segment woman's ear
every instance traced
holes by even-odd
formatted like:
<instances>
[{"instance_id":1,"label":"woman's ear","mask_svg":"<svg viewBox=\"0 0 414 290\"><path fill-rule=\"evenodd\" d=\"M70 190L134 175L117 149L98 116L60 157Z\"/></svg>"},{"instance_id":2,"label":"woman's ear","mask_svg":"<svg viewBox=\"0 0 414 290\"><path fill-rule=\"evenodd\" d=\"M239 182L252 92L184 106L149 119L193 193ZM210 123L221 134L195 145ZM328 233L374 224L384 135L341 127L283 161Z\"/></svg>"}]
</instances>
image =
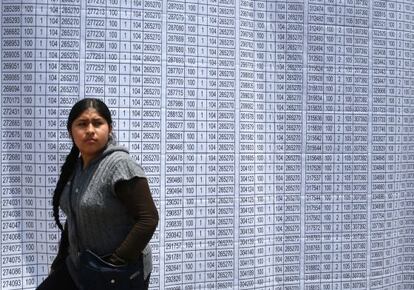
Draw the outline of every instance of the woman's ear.
<instances>
[{"instance_id":1,"label":"woman's ear","mask_svg":"<svg viewBox=\"0 0 414 290\"><path fill-rule=\"evenodd\" d=\"M108 141L114 140L113 139L112 127L110 124L109 126L108 137Z\"/></svg>"}]
</instances>

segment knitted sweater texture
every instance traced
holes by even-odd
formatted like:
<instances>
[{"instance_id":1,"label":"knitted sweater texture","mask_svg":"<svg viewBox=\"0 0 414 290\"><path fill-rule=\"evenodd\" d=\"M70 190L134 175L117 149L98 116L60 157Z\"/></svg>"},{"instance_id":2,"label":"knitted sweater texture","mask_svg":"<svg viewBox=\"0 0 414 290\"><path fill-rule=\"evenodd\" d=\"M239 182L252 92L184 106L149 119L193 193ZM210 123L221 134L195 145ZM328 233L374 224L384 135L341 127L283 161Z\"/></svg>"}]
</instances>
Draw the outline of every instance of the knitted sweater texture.
<instances>
[{"instance_id":1,"label":"knitted sweater texture","mask_svg":"<svg viewBox=\"0 0 414 290\"><path fill-rule=\"evenodd\" d=\"M61 207L67 218L69 243L69 255L66 262L73 278L77 283L78 277L78 252L88 248L100 256L111 255L125 238L135 223L134 219L129 215L124 206L116 196L114 188L117 182L123 180L129 180L135 177L145 177L144 170L129 155L125 148L109 144L102 154L90 163L87 168L83 168L80 159L76 166L73 177L65 187L60 202ZM144 278L152 271L151 249L149 245L143 250L144 268ZM136 253L138 257L141 253Z\"/></svg>"}]
</instances>

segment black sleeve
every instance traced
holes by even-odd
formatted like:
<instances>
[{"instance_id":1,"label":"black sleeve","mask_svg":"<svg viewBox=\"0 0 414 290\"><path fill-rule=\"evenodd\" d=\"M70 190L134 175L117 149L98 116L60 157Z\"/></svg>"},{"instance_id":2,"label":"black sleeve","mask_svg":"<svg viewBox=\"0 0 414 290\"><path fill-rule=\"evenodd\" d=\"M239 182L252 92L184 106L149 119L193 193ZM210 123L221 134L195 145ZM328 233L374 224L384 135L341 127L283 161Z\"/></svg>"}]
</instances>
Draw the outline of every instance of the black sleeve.
<instances>
[{"instance_id":1,"label":"black sleeve","mask_svg":"<svg viewBox=\"0 0 414 290\"><path fill-rule=\"evenodd\" d=\"M51 270L53 271L55 270L64 263L65 263L65 260L68 255L69 242L68 237L68 228L66 223L65 222L64 229L61 234L61 238L59 244L58 252L56 256L51 265Z\"/></svg>"},{"instance_id":2,"label":"black sleeve","mask_svg":"<svg viewBox=\"0 0 414 290\"><path fill-rule=\"evenodd\" d=\"M117 196L125 206L130 214L134 217L135 223L128 235L114 253L117 257L126 262L131 262L136 259L150 241L157 226L159 219L158 212L152 198L148 183L146 178L141 178L135 177L126 181L120 181L115 184L115 192Z\"/></svg>"}]
</instances>

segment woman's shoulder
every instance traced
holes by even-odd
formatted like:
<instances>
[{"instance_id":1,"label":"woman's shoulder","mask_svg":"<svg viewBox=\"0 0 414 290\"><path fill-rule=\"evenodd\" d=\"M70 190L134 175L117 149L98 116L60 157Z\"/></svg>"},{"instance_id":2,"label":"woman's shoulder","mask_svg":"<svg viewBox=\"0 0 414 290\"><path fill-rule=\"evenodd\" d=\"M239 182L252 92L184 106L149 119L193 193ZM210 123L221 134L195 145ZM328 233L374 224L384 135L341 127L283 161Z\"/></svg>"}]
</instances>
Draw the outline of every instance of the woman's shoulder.
<instances>
[{"instance_id":1,"label":"woman's shoulder","mask_svg":"<svg viewBox=\"0 0 414 290\"><path fill-rule=\"evenodd\" d=\"M123 175L128 174L132 174L132 173L137 176L145 176L144 170L143 170L142 166L133 159L127 151L114 151L113 153L108 156L108 165L113 169L111 170L115 175L115 173Z\"/></svg>"},{"instance_id":2,"label":"woman's shoulder","mask_svg":"<svg viewBox=\"0 0 414 290\"><path fill-rule=\"evenodd\" d=\"M137 162L132 158L128 152L124 151L114 151L106 157L108 163L113 165L122 164L128 164L135 165L135 164L139 166Z\"/></svg>"},{"instance_id":3,"label":"woman's shoulder","mask_svg":"<svg viewBox=\"0 0 414 290\"><path fill-rule=\"evenodd\" d=\"M109 155L111 156L115 159L129 159L133 160L132 159L127 151L121 150L117 151L115 151L111 154Z\"/></svg>"}]
</instances>

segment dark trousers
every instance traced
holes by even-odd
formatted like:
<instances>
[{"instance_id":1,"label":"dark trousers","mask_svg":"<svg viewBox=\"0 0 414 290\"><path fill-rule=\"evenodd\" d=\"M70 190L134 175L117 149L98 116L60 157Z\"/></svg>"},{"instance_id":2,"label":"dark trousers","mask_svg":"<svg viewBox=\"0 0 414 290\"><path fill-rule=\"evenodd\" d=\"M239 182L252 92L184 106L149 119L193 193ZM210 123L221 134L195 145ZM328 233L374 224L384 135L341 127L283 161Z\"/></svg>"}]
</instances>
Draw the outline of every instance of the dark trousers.
<instances>
[{"instance_id":1,"label":"dark trousers","mask_svg":"<svg viewBox=\"0 0 414 290\"><path fill-rule=\"evenodd\" d=\"M65 263L64 263L51 273L36 289L37 290L79 290L79 289L74 282L71 277ZM150 274L144 282L144 289L148 289L149 286Z\"/></svg>"}]
</instances>

